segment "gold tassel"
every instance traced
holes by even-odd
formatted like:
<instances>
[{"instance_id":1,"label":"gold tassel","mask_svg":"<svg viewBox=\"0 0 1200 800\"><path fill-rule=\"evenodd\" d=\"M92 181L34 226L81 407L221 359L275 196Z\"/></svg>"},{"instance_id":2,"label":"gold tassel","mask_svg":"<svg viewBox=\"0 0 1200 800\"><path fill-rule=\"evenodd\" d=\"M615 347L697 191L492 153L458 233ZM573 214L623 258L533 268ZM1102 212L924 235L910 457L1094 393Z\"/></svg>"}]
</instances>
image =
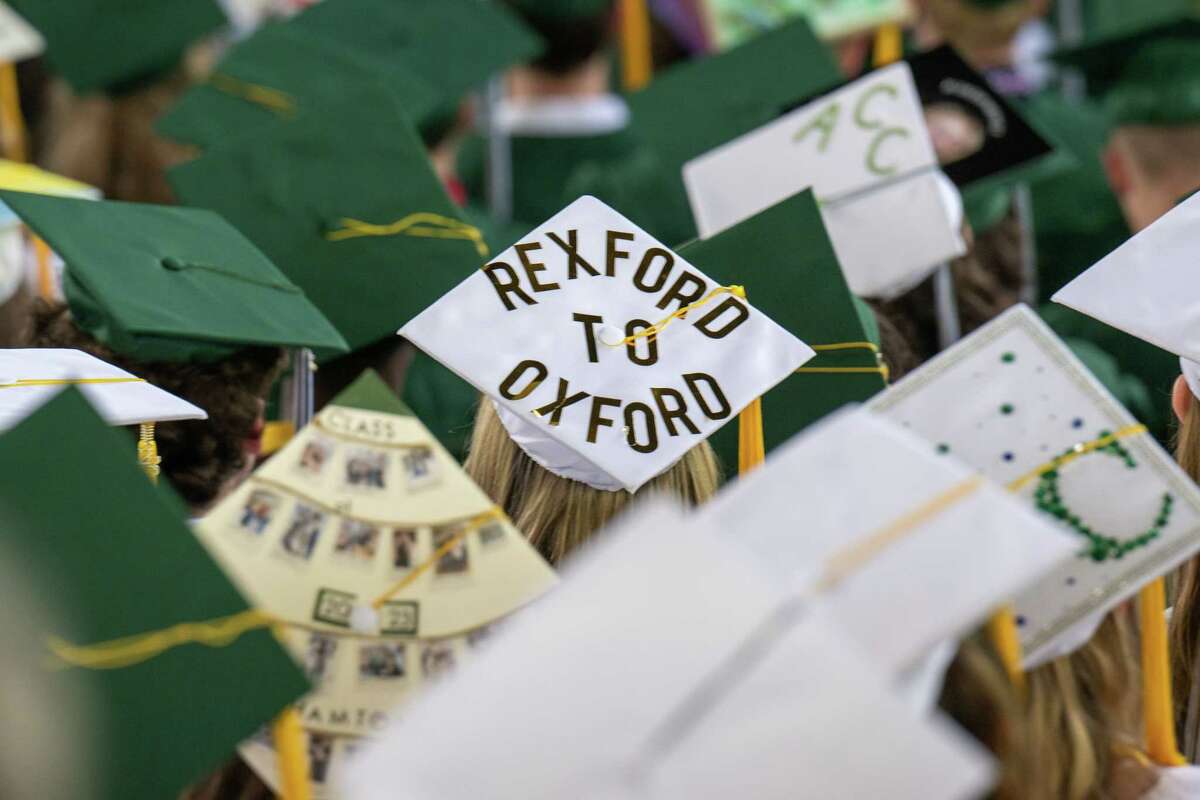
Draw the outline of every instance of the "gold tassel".
<instances>
[{"instance_id":1,"label":"gold tassel","mask_svg":"<svg viewBox=\"0 0 1200 800\"><path fill-rule=\"evenodd\" d=\"M156 442L154 437L155 423L141 423L137 450L139 463L153 483L157 483L160 472L161 459L158 454Z\"/></svg>"},{"instance_id":2,"label":"gold tassel","mask_svg":"<svg viewBox=\"0 0 1200 800\"><path fill-rule=\"evenodd\" d=\"M0 135L4 157L12 161L23 162L27 161L27 132L19 100L19 91L15 66L10 63L0 66Z\"/></svg>"},{"instance_id":3,"label":"gold tassel","mask_svg":"<svg viewBox=\"0 0 1200 800\"><path fill-rule=\"evenodd\" d=\"M311 790L308 778L309 774L309 763L305 739L298 712L292 707L279 714L274 723L272 733L277 756L277 763L283 800L311 800Z\"/></svg>"},{"instance_id":4,"label":"gold tassel","mask_svg":"<svg viewBox=\"0 0 1200 800\"><path fill-rule=\"evenodd\" d=\"M738 421L739 427L738 472L739 476L744 475L756 468L765 460L765 450L761 402L761 398L755 398L739 415Z\"/></svg>"},{"instance_id":5,"label":"gold tassel","mask_svg":"<svg viewBox=\"0 0 1200 800\"><path fill-rule=\"evenodd\" d=\"M882 25L877 31L874 39L872 60L875 67L882 67L899 61L903 56L903 36L900 26L894 23Z\"/></svg>"},{"instance_id":6,"label":"gold tassel","mask_svg":"<svg viewBox=\"0 0 1200 800\"><path fill-rule=\"evenodd\" d=\"M1143 587L1138 596L1138 607L1141 649L1143 708L1147 753L1155 763L1164 766L1181 766L1187 763L1178 750L1175 733L1166 617L1165 616L1166 600L1165 581L1161 577Z\"/></svg>"},{"instance_id":7,"label":"gold tassel","mask_svg":"<svg viewBox=\"0 0 1200 800\"><path fill-rule=\"evenodd\" d=\"M649 14L645 0L621 0L619 9L620 17L620 36L622 59L622 75L624 90L629 91L636 91L650 82L653 70L653 62Z\"/></svg>"},{"instance_id":8,"label":"gold tassel","mask_svg":"<svg viewBox=\"0 0 1200 800\"><path fill-rule=\"evenodd\" d=\"M1023 654L1012 605L1006 605L994 613L987 623L987 633L1000 658L1005 670L1014 686L1020 691L1024 690Z\"/></svg>"}]
</instances>

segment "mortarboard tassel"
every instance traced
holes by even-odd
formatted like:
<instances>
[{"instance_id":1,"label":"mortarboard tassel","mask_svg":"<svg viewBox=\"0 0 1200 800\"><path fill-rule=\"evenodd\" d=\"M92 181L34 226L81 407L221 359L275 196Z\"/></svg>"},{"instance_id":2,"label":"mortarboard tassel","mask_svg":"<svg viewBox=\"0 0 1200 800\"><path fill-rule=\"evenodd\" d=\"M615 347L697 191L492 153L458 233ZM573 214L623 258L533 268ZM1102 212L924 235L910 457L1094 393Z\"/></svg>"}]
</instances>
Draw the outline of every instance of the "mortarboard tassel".
<instances>
[{"instance_id":1,"label":"mortarboard tassel","mask_svg":"<svg viewBox=\"0 0 1200 800\"><path fill-rule=\"evenodd\" d=\"M738 471L739 476L744 475L756 468L765 460L765 450L761 401L761 397L755 399L739 414L738 421L739 426Z\"/></svg>"},{"instance_id":2,"label":"mortarboard tassel","mask_svg":"<svg viewBox=\"0 0 1200 800\"><path fill-rule=\"evenodd\" d=\"M998 654L1002 664L1013 685L1020 690L1024 690L1023 653L1012 605L1005 605L993 614L987 624L987 634Z\"/></svg>"},{"instance_id":3,"label":"mortarboard tassel","mask_svg":"<svg viewBox=\"0 0 1200 800\"><path fill-rule=\"evenodd\" d=\"M293 708L288 708L277 717L272 727L273 740L277 753L282 800L310 800L311 792L308 779L309 771L309 763L305 743L305 737L297 711Z\"/></svg>"},{"instance_id":4,"label":"mortarboard tassel","mask_svg":"<svg viewBox=\"0 0 1200 800\"><path fill-rule=\"evenodd\" d=\"M141 423L137 448L139 463L153 483L157 483L161 471L160 467L162 460L158 454L156 441L154 437L155 423Z\"/></svg>"},{"instance_id":5,"label":"mortarboard tassel","mask_svg":"<svg viewBox=\"0 0 1200 800\"><path fill-rule=\"evenodd\" d=\"M0 66L0 136L4 157L12 161L25 162L27 158L27 132L19 101L19 89L14 65L10 62Z\"/></svg>"},{"instance_id":6,"label":"mortarboard tassel","mask_svg":"<svg viewBox=\"0 0 1200 800\"><path fill-rule=\"evenodd\" d=\"M626 91L635 91L642 88L651 81L653 70L653 62L649 14L645 0L621 0L619 8L620 22L620 36L622 60L622 82Z\"/></svg>"},{"instance_id":7,"label":"mortarboard tassel","mask_svg":"<svg viewBox=\"0 0 1200 800\"><path fill-rule=\"evenodd\" d=\"M1188 763L1179 752L1175 732L1166 617L1165 580L1161 577L1146 585L1139 593L1137 601L1140 631L1143 704L1143 714L1148 755L1156 763L1163 766L1181 766Z\"/></svg>"}]
</instances>

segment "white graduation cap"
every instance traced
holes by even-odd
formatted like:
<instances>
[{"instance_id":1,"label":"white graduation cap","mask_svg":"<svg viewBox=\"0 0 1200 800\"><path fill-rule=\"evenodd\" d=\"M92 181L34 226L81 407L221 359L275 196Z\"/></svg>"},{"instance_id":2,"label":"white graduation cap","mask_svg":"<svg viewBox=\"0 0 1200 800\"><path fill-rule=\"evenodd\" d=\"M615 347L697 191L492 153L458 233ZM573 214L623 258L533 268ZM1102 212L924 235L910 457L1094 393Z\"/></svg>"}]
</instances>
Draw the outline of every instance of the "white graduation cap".
<instances>
[{"instance_id":1,"label":"white graduation cap","mask_svg":"<svg viewBox=\"0 0 1200 800\"><path fill-rule=\"evenodd\" d=\"M1105 613L1200 549L1200 491L1151 437L1030 309L1017 305L872 400L868 406L928 440L930 451L957 458L1006 488L1024 504L1075 538L1077 555L1016 598L1017 621L1029 667L1064 654L1085 643Z\"/></svg>"},{"instance_id":2,"label":"white graduation cap","mask_svg":"<svg viewBox=\"0 0 1200 800\"><path fill-rule=\"evenodd\" d=\"M722 287L621 215L594 198L581 197L468 278L404 326L399 333L492 398L511 437L527 454L551 472L603 490L634 490L662 472L813 356L813 351L749 303L739 287Z\"/></svg>"},{"instance_id":3,"label":"white graduation cap","mask_svg":"<svg viewBox=\"0 0 1200 800\"><path fill-rule=\"evenodd\" d=\"M1116 249L1054 294L1052 300L1095 318L1180 356L1182 371L1193 394L1200 397L1200 306L1197 302L1195 256L1200 240L1200 192L1181 203Z\"/></svg>"},{"instance_id":4,"label":"white graduation cap","mask_svg":"<svg viewBox=\"0 0 1200 800\"><path fill-rule=\"evenodd\" d=\"M6 3L0 2L0 63L14 64L39 55L45 50L45 40L39 32Z\"/></svg>"},{"instance_id":5,"label":"white graduation cap","mask_svg":"<svg viewBox=\"0 0 1200 800\"><path fill-rule=\"evenodd\" d=\"M795 797L797 785L812 797L962 798L987 790L992 772L986 755L942 719L921 719L887 691L878 673L845 643L818 608L787 606L738 547L670 507L652 502L635 509L569 567L558 590L514 619L481 656L414 704L407 715L353 765L345 780L351 800L403 797L448 800L455 798L725 798L738 791L763 800Z\"/></svg>"},{"instance_id":6,"label":"white graduation cap","mask_svg":"<svg viewBox=\"0 0 1200 800\"><path fill-rule=\"evenodd\" d=\"M70 384L78 388L106 422L115 426L184 420L208 419L205 411L123 370L82 351L63 349L0 349L0 430L10 429Z\"/></svg>"},{"instance_id":7,"label":"white graduation cap","mask_svg":"<svg viewBox=\"0 0 1200 800\"><path fill-rule=\"evenodd\" d=\"M874 663L895 676L911 669L937 644L969 631L1018 593L1072 557L1077 548L1068 536L966 466L938 455L927 442L865 409L840 411L777 449L760 469L738 480L695 514L752 551L779 583L815 593Z\"/></svg>"},{"instance_id":8,"label":"white graduation cap","mask_svg":"<svg viewBox=\"0 0 1200 800\"><path fill-rule=\"evenodd\" d=\"M822 204L822 216L852 292L863 297L887 297L906 291L946 261L967 251L960 232L963 215L961 199L949 179L939 171L937 157L925 125L922 106L908 64L898 63L879 70L690 161L683 167L683 177L700 235L706 239L804 189L813 188Z\"/></svg>"}]
</instances>

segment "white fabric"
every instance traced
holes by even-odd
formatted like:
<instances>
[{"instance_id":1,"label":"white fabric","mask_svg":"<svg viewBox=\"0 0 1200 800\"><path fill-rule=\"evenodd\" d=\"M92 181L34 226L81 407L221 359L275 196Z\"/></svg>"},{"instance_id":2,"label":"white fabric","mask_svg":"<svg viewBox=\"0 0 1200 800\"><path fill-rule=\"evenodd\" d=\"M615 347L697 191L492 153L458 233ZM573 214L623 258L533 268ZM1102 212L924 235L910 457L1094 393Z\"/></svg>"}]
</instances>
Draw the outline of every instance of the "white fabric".
<instances>
[{"instance_id":1,"label":"white fabric","mask_svg":"<svg viewBox=\"0 0 1200 800\"><path fill-rule=\"evenodd\" d=\"M874 413L861 409L837 413L776 449L763 466L729 486L696 513L757 556L763 569L782 585L812 586L823 576L832 560L973 477L971 471L951 457L937 455L933 446ZM854 569L827 594L832 615L874 663L894 676L912 668L935 647L978 626L997 607L1076 555L1076 541L999 488L984 481L978 488L920 522L915 528Z\"/></svg>"},{"instance_id":2,"label":"white fabric","mask_svg":"<svg viewBox=\"0 0 1200 800\"><path fill-rule=\"evenodd\" d=\"M978 746L939 717L920 719L886 689L883 677L844 640L815 605L795 617L776 615L783 598L732 543L664 504L639 505L568 566L559 589L511 619L483 652L421 697L343 775L349 800L416 800L616 798L723 800L738 795L771 800L805 797L946 800L976 796L989 787L994 770Z\"/></svg>"},{"instance_id":3,"label":"white fabric","mask_svg":"<svg viewBox=\"0 0 1200 800\"><path fill-rule=\"evenodd\" d=\"M1051 645L1026 655L1023 665L1026 670L1031 670L1069 654L1080 648L1092 638L1109 612L1105 610L1086 617L1057 635Z\"/></svg>"},{"instance_id":4,"label":"white fabric","mask_svg":"<svg viewBox=\"0 0 1200 800\"><path fill-rule=\"evenodd\" d=\"M895 687L896 693L903 698L910 709L919 714L928 714L936 708L944 683L945 675L956 654L959 641L951 639L942 642L933 647L917 664L899 676Z\"/></svg>"},{"instance_id":5,"label":"white fabric","mask_svg":"<svg viewBox=\"0 0 1200 800\"><path fill-rule=\"evenodd\" d=\"M40 33L6 3L0 2L0 63L16 63L41 54L45 49L45 41Z\"/></svg>"},{"instance_id":6,"label":"white fabric","mask_svg":"<svg viewBox=\"0 0 1200 800\"><path fill-rule=\"evenodd\" d=\"M134 378L131 374L81 351L60 349L0 349L0 431L11 428L64 389L66 385L13 386L19 380L72 380L96 378ZM207 419L207 413L190 403L146 382L122 383L80 384L76 386L108 424L118 426L192 419Z\"/></svg>"},{"instance_id":7,"label":"white fabric","mask_svg":"<svg viewBox=\"0 0 1200 800\"><path fill-rule=\"evenodd\" d=\"M1193 800L1200 797L1200 767L1192 766L1158 768L1159 781L1153 789L1142 797L1142 800Z\"/></svg>"},{"instance_id":8,"label":"white fabric","mask_svg":"<svg viewBox=\"0 0 1200 800\"><path fill-rule=\"evenodd\" d=\"M619 491L623 489L623 485L594 464L581 456L578 452L547 435L537 426L522 419L502 406L493 403L499 419L514 442L534 461L557 476L584 483L596 489L607 491Z\"/></svg>"},{"instance_id":9,"label":"white fabric","mask_svg":"<svg viewBox=\"0 0 1200 800\"><path fill-rule=\"evenodd\" d=\"M628 125L630 112L625 99L613 94L581 97L557 97L526 101L502 100L495 110L497 123L502 131L510 136L575 137L604 135L620 131Z\"/></svg>"}]
</instances>

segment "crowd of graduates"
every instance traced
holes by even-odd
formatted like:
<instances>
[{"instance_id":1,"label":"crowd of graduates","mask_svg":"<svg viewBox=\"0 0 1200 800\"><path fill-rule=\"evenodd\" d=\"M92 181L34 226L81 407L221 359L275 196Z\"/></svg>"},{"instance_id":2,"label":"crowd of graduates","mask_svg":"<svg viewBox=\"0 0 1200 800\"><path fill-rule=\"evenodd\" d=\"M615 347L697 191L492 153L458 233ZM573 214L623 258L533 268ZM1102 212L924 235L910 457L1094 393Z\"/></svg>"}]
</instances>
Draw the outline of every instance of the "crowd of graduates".
<instances>
[{"instance_id":1,"label":"crowd of graduates","mask_svg":"<svg viewBox=\"0 0 1200 800\"><path fill-rule=\"evenodd\" d=\"M870 797L1122 800L1200 797L1200 467L1200 283L1191 266L1200 236L1200 14L1194 0L157 0L0 3L0 384L0 732L2 798L265 798Z\"/></svg>"}]
</instances>

